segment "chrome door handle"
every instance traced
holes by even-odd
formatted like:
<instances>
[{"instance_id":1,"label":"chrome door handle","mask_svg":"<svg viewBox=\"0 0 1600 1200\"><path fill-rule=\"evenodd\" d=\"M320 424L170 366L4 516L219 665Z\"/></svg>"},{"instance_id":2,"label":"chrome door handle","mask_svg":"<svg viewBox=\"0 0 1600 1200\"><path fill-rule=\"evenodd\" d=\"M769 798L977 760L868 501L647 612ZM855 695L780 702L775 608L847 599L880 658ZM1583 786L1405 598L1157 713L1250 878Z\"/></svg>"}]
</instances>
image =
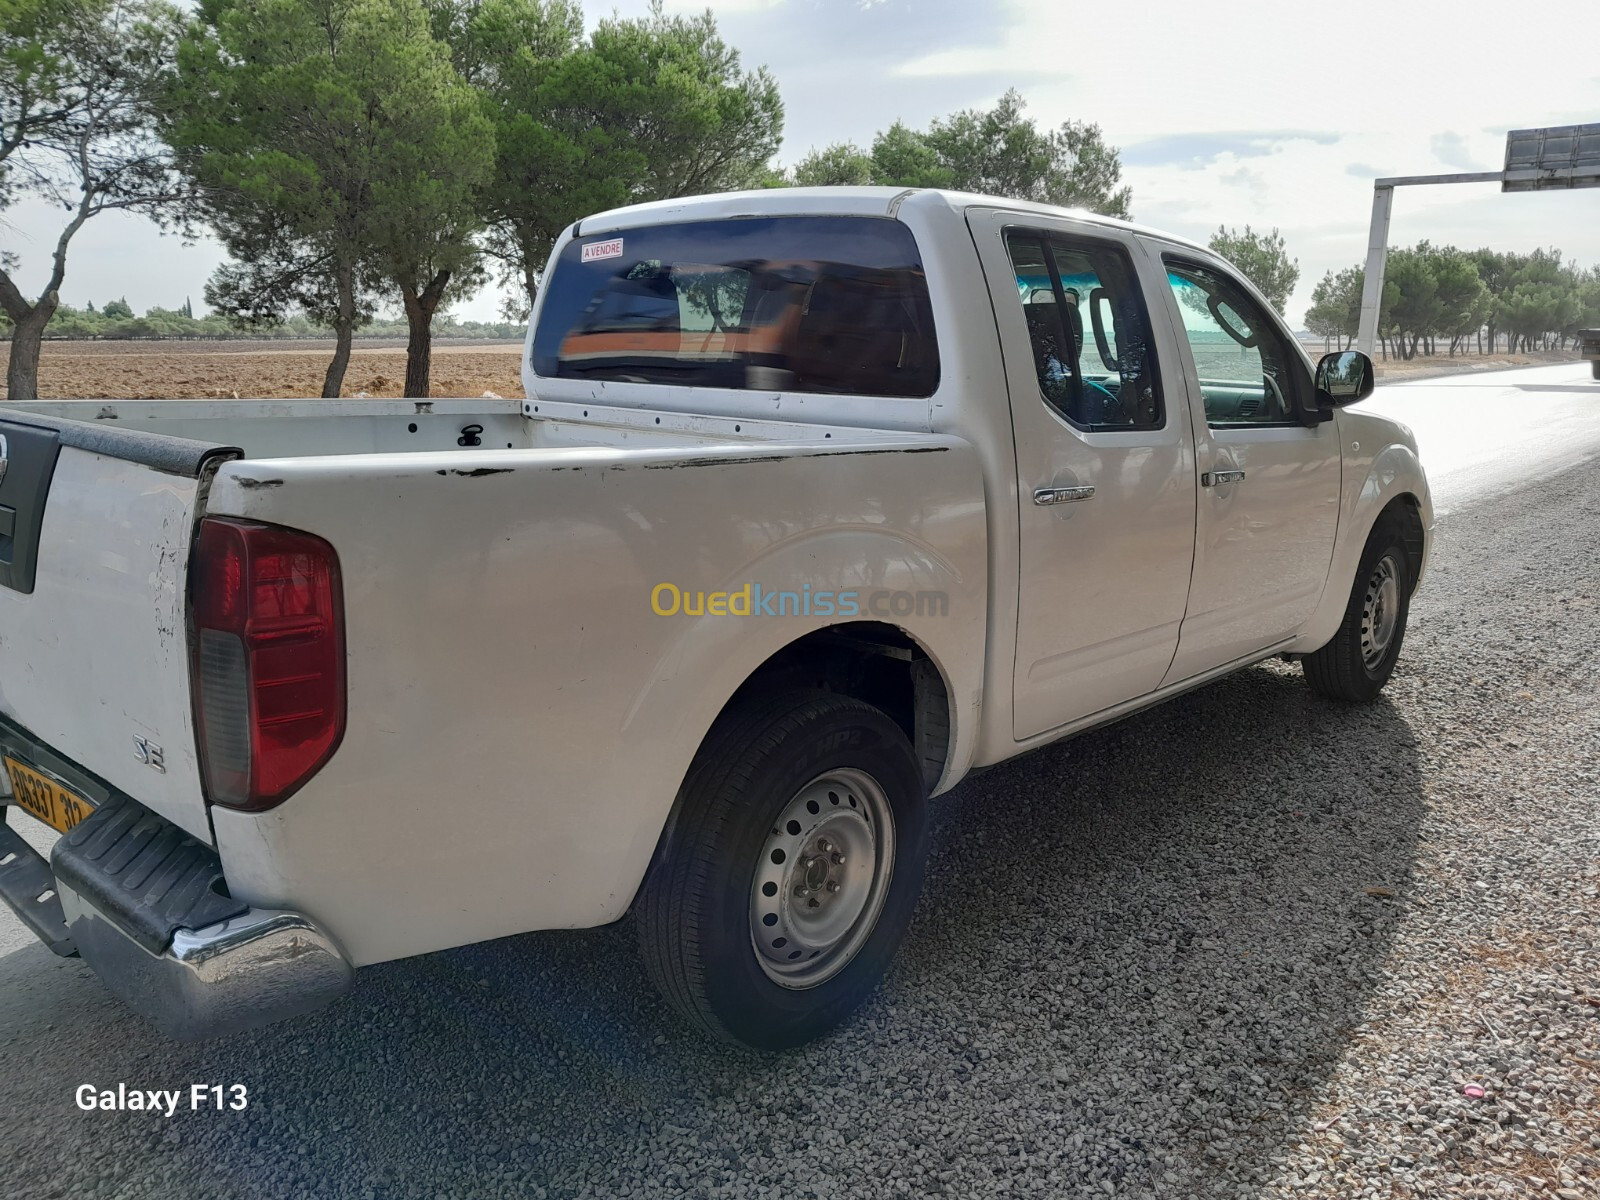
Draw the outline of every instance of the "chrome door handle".
<instances>
[{"instance_id":1,"label":"chrome door handle","mask_svg":"<svg viewBox=\"0 0 1600 1200\"><path fill-rule=\"evenodd\" d=\"M1035 489L1033 495L1034 503L1041 506L1084 501L1092 497L1096 491L1093 485Z\"/></svg>"},{"instance_id":2,"label":"chrome door handle","mask_svg":"<svg viewBox=\"0 0 1600 1200\"><path fill-rule=\"evenodd\" d=\"M1221 486L1242 481L1245 477L1245 470L1232 469L1219 471L1206 472L1201 475L1202 486L1209 487Z\"/></svg>"}]
</instances>

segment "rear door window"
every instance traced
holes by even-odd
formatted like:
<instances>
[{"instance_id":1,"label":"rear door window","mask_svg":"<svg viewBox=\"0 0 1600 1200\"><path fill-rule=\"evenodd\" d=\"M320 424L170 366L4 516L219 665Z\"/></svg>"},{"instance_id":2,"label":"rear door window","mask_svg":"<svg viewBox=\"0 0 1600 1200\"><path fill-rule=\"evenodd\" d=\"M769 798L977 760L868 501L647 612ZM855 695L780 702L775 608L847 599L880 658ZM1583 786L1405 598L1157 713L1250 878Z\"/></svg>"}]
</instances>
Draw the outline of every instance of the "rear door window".
<instances>
[{"instance_id":1,"label":"rear door window","mask_svg":"<svg viewBox=\"0 0 1600 1200\"><path fill-rule=\"evenodd\" d=\"M1143 295L1126 250L1117 245L1038 232L1012 230L1006 242L1028 330L1041 397L1047 405L1080 429L1095 431L1162 428L1164 421L1161 393Z\"/></svg>"},{"instance_id":2,"label":"rear door window","mask_svg":"<svg viewBox=\"0 0 1600 1200\"><path fill-rule=\"evenodd\" d=\"M929 397L940 379L938 349L923 265L910 229L895 220L868 217L737 218L662 225L573 239L549 272L532 349L532 366L537 376L732 388L903 397Z\"/></svg>"}]
</instances>

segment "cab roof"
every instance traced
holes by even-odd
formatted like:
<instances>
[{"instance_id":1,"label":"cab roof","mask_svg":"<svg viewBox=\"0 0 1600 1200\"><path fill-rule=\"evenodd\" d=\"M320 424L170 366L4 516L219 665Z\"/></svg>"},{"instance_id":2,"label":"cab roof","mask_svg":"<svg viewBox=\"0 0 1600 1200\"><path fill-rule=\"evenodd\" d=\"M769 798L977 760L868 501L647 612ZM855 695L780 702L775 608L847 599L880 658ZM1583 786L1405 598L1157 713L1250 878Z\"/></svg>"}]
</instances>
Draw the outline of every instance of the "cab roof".
<instances>
[{"instance_id":1,"label":"cab roof","mask_svg":"<svg viewBox=\"0 0 1600 1200\"><path fill-rule=\"evenodd\" d=\"M1206 249L1193 241L1156 229L1083 210L988 195L938 189L914 189L874 186L775 188L729 192L649 202L609 210L580 220L573 227L573 236L587 236L668 222L754 216L820 215L896 217L903 209L946 207L959 214L972 207L990 207L1021 213L1072 219L1141 234L1156 236L1200 251Z\"/></svg>"}]
</instances>

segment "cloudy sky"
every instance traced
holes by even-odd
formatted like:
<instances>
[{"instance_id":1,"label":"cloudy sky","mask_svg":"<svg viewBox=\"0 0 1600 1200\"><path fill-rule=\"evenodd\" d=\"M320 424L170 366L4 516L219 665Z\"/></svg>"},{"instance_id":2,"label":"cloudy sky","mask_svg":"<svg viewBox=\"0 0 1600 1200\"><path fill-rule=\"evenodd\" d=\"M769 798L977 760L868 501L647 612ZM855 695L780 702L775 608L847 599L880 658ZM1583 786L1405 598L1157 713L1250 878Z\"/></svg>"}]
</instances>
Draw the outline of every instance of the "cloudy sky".
<instances>
[{"instance_id":1,"label":"cloudy sky","mask_svg":"<svg viewBox=\"0 0 1600 1200\"><path fill-rule=\"evenodd\" d=\"M729 0L711 4L725 36L751 66L765 64L778 80L786 106L784 163L835 140L863 143L898 118L916 127L956 109L989 105L1009 87L1019 88L1040 122L1095 121L1121 153L1136 220L1203 241L1219 224L1281 227L1302 274L1287 314L1297 324L1322 273L1362 259L1374 176L1499 169L1506 129L1600 121L1600 65L1592 0L1523 0L1514 6L1415 0L1344 0L1343 4L1299 5L1267 0L1137 0L1123 4L1069 0ZM1584 263L1600 262L1600 190L1502 196L1494 184L1402 189L1396 199L1391 245L1419 240L1523 250L1551 244ZM222 255L214 245L186 246L139 219L107 216L92 223L75 239L63 300L74 305L125 295L136 310L200 300L205 280ZM54 213L19 205L4 241L22 251L31 283L55 235ZM488 292L456 309L461 317L493 319L499 300ZM627 0L614 6L623 17L645 12L649 0ZM610 4L589 4L591 21L613 11ZM699 10L706 4L668 0L669 8Z\"/></svg>"}]
</instances>

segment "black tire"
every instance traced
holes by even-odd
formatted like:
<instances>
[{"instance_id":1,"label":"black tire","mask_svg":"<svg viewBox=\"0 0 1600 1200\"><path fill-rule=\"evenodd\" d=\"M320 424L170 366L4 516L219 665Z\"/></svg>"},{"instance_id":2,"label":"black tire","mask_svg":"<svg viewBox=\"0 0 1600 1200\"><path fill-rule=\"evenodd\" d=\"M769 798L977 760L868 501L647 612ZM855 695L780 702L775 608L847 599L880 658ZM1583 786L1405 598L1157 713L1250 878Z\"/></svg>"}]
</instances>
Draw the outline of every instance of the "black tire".
<instances>
[{"instance_id":1,"label":"black tire","mask_svg":"<svg viewBox=\"0 0 1600 1200\"><path fill-rule=\"evenodd\" d=\"M667 843L649 872L635 906L641 953L648 973L669 1003L691 1023L723 1040L769 1051L800 1045L840 1023L872 992L887 968L911 919L920 890L928 845L925 791L915 754L903 731L879 709L852 698L808 689L771 695L723 717L710 733L683 783ZM786 832L776 826L780 816L807 815L793 806L810 803L808 785L835 778L834 771L876 784L872 802L880 814L886 802L894 832L881 840L893 853L887 871L881 866L886 849L851 857L848 879L824 903L854 904L863 862L871 862L869 891L882 899L866 904L835 948L810 954L836 956L811 968L775 962L778 951L757 950L755 909L773 895L800 913L795 889L766 891L756 872L800 871L802 864L820 861L787 854L788 866L768 868L770 840ZM810 837L820 829L877 831L886 824L850 814L858 800L835 789L850 804L834 811L823 794L821 822L806 829L805 854L819 842ZM784 986L769 972L807 969L837 972L809 987ZM845 876L846 867L818 867Z\"/></svg>"},{"instance_id":2,"label":"black tire","mask_svg":"<svg viewBox=\"0 0 1600 1200\"><path fill-rule=\"evenodd\" d=\"M1592 378L1597 381L1600 381L1600 359L1594 359L1591 363Z\"/></svg>"},{"instance_id":3,"label":"black tire","mask_svg":"<svg viewBox=\"0 0 1600 1200\"><path fill-rule=\"evenodd\" d=\"M1358 566L1345 613L1338 631L1326 645L1303 659L1304 675L1314 691L1331 698L1349 701L1370 701L1376 697L1390 678L1401 650L1407 622L1415 569L1408 554L1401 517L1391 513L1381 516L1369 537ZM1368 644L1375 626L1380 626L1388 605L1394 606L1392 631L1382 648ZM1374 591L1382 589L1382 573L1386 562L1394 578L1394 595L1374 610Z\"/></svg>"}]
</instances>

